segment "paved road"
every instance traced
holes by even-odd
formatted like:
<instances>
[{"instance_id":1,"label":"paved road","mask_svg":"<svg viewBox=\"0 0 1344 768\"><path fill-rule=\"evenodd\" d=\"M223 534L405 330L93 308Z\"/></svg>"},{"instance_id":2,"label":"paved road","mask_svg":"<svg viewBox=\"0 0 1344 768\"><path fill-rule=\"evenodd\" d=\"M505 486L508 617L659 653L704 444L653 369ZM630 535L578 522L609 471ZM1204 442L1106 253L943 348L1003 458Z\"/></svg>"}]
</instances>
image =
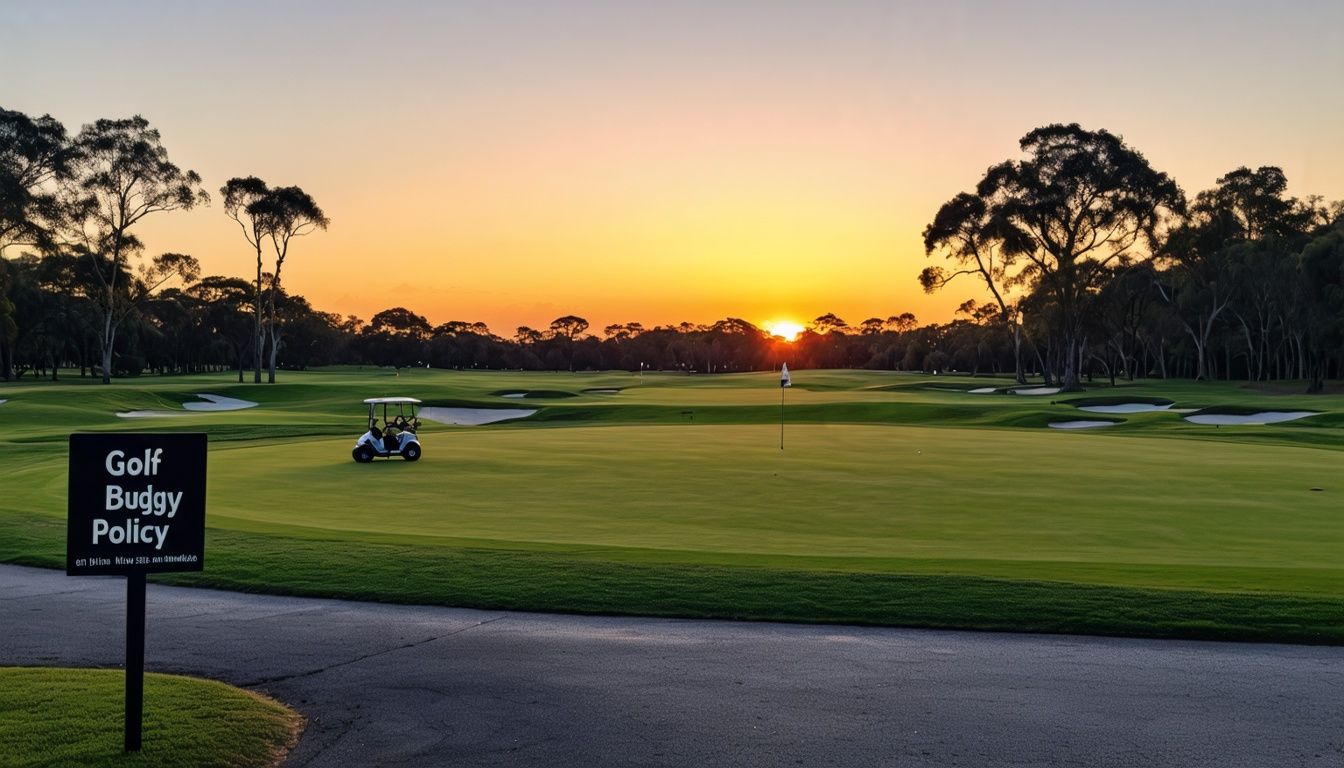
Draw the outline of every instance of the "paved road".
<instances>
[{"instance_id":1,"label":"paved road","mask_svg":"<svg viewBox=\"0 0 1344 768\"><path fill-rule=\"evenodd\" d=\"M523 614L262 596L149 586L147 669L203 675L260 690L292 705L311 721L288 766L590 765L653 766L1174 766L1195 767L1344 766L1344 649L696 621ZM0 664L120 665L123 653L124 581L0 565Z\"/></svg>"}]
</instances>

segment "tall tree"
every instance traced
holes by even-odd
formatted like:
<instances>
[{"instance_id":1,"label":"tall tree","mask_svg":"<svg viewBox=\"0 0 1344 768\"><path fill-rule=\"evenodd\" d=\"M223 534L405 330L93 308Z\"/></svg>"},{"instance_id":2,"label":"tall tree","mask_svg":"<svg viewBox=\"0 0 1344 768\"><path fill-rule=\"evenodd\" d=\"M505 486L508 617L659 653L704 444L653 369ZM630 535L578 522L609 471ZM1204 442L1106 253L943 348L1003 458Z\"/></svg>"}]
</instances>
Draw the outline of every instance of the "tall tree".
<instances>
[{"instance_id":1,"label":"tall tree","mask_svg":"<svg viewBox=\"0 0 1344 768\"><path fill-rule=\"evenodd\" d=\"M230 178L220 190L226 214L238 224L247 242L255 253L255 275L252 294L254 383L261 383L261 377L265 336L263 324L263 251L265 239L267 235L264 208L258 208L258 204L269 196L271 191L264 181L254 176Z\"/></svg>"},{"instance_id":2,"label":"tall tree","mask_svg":"<svg viewBox=\"0 0 1344 768\"><path fill-rule=\"evenodd\" d=\"M142 243L131 230L148 215L176 210L185 210L209 202L209 196L200 186L200 176L193 171L184 171L169 160L158 131L150 126L147 120L139 115L124 120L101 119L83 128L75 140L74 184L69 187L72 232L77 250L91 261L99 286L97 306L103 383L110 383L117 329L129 310L125 303L130 293L122 280L132 259L143 250ZM186 268L193 262L183 258L159 258L155 267ZM158 275L165 280L172 275Z\"/></svg>"},{"instance_id":3,"label":"tall tree","mask_svg":"<svg viewBox=\"0 0 1344 768\"><path fill-rule=\"evenodd\" d=\"M9 380L13 374L13 351L18 332L13 303L8 296L9 279L3 260L7 247L29 245L44 250L50 245L53 230L61 217L55 185L69 173L71 148L64 125L47 115L34 119L20 112L0 108L0 379Z\"/></svg>"},{"instance_id":4,"label":"tall tree","mask_svg":"<svg viewBox=\"0 0 1344 768\"><path fill-rule=\"evenodd\" d=\"M60 213L55 184L69 174L73 152L64 126L48 114L35 119L20 112L0 108L0 258L8 246L27 245L41 248L50 244Z\"/></svg>"},{"instance_id":5,"label":"tall tree","mask_svg":"<svg viewBox=\"0 0 1344 768\"><path fill-rule=\"evenodd\" d=\"M1252 242L1260 239L1302 237L1313 215L1295 199L1286 196L1286 179L1279 167L1265 166L1253 172L1243 166L1220 177L1215 187L1198 194L1187 219L1171 233L1161 256L1168 264L1167 279L1157 283L1164 297L1174 308L1196 350L1196 379L1208 378L1209 343L1221 315L1231 306L1246 280L1269 278L1249 272L1257 260Z\"/></svg>"},{"instance_id":6,"label":"tall tree","mask_svg":"<svg viewBox=\"0 0 1344 768\"><path fill-rule=\"evenodd\" d=\"M260 220L275 253L275 266L267 293L267 326L270 345L268 372L268 383L274 383L279 340L276 318L276 300L281 288L281 272L293 240L320 229L325 230L329 224L329 220L310 195L296 185L274 189L249 206Z\"/></svg>"},{"instance_id":7,"label":"tall tree","mask_svg":"<svg viewBox=\"0 0 1344 768\"><path fill-rule=\"evenodd\" d=\"M1152 168L1142 155L1106 130L1088 131L1075 124L1055 124L1032 130L1019 143L1026 157L992 166L978 185L975 195L985 201L993 230L1010 248L1009 257L1026 259L1022 274L1048 293L1055 306L1062 357L1062 385L1065 390L1078 390L1085 296L1096 289L1108 266L1127 263L1155 247L1164 211L1184 211L1184 197L1174 180Z\"/></svg>"},{"instance_id":8,"label":"tall tree","mask_svg":"<svg viewBox=\"0 0 1344 768\"><path fill-rule=\"evenodd\" d=\"M253 297L251 286L247 280L218 276L210 276L201 279L188 288L188 293L196 297L205 307L203 322L212 339L226 350L230 363L236 366L239 384L244 382L244 365L248 350L258 341L258 336L254 333L246 313L246 308Z\"/></svg>"},{"instance_id":9,"label":"tall tree","mask_svg":"<svg viewBox=\"0 0 1344 768\"><path fill-rule=\"evenodd\" d=\"M1308 364L1308 393L1321 393L1329 373L1329 360L1344 361L1344 225L1313 239L1303 250L1300 256L1300 294L1308 316L1306 326L1312 352Z\"/></svg>"},{"instance_id":10,"label":"tall tree","mask_svg":"<svg viewBox=\"0 0 1344 768\"><path fill-rule=\"evenodd\" d=\"M556 371L563 367L568 367L570 371L574 371L574 356L575 342L589 327L589 323L586 319L573 315L567 315L553 320L549 327L549 339L546 344L551 347L547 354L547 360ZM557 343L561 349L554 348Z\"/></svg>"},{"instance_id":11,"label":"tall tree","mask_svg":"<svg viewBox=\"0 0 1344 768\"><path fill-rule=\"evenodd\" d=\"M922 234L927 256L941 249L947 259L955 262L959 268L951 272L940 266L927 267L919 274L919 280L926 293L933 293L961 275L973 275L983 282L999 309L999 318L1011 331L1014 346L1015 378L1018 383L1025 383L1021 360L1021 325L1017 303L1010 303L1005 297L1016 276L1013 255L1028 250L1030 243L1012 240L1022 234L1020 230L1009 227L997 227L985 198L969 193L961 193L942 206Z\"/></svg>"}]
</instances>

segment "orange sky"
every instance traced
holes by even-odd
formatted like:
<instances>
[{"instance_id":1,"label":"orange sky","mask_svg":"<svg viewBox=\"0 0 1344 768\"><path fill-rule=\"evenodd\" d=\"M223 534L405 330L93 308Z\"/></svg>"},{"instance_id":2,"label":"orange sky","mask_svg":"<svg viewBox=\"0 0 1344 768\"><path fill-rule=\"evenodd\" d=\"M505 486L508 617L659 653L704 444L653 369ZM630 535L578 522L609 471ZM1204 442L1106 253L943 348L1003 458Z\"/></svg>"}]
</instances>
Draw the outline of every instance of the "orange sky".
<instances>
[{"instance_id":1,"label":"orange sky","mask_svg":"<svg viewBox=\"0 0 1344 768\"><path fill-rule=\"evenodd\" d=\"M1016 139L1038 124L1073 121L1118 132L1192 194L1237 165L1281 164L1296 194L1344 198L1343 101L1337 97L1344 57L1332 31L1344 27L1340 3L1128 3L1123 10L1106 3L882 3L698 2L450 3L253 3L214 7L169 2L137 4L134 14L105 3L58 2L16 10L0 35L0 64L8 74L0 106L56 116L73 129L92 119L142 113L161 130L173 160L200 172L213 193L229 176L255 174L274 184L298 184L315 196L333 225L297 244L285 271L286 285L324 310L368 316L389 306L406 306L433 321L481 320L503 335L574 312L598 327L615 322L710 322L732 314L757 323L834 312L852 323L911 310L923 321L947 320L958 302L978 294L970 283L924 297L914 278L925 263L919 233L942 202L975 183L988 165L1016 155ZM199 256L207 273L248 275L251 255L217 204L204 210L159 216L139 230L152 252L178 250Z\"/></svg>"}]
</instances>

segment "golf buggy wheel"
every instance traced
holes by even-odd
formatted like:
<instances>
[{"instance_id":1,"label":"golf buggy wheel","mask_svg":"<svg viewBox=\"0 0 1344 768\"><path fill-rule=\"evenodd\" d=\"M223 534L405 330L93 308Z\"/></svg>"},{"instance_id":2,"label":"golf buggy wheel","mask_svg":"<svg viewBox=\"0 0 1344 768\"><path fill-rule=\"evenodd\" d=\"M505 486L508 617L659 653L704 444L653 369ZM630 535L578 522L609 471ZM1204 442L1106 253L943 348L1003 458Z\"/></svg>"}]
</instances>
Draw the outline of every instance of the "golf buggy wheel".
<instances>
[{"instance_id":1,"label":"golf buggy wheel","mask_svg":"<svg viewBox=\"0 0 1344 768\"><path fill-rule=\"evenodd\" d=\"M415 461L419 459L421 454L421 449L418 443L409 443L402 451L403 458L407 461Z\"/></svg>"},{"instance_id":2,"label":"golf buggy wheel","mask_svg":"<svg viewBox=\"0 0 1344 768\"><path fill-rule=\"evenodd\" d=\"M360 445L353 450L352 455L355 461L359 463L369 463L373 461L374 455L370 447L366 445Z\"/></svg>"}]
</instances>

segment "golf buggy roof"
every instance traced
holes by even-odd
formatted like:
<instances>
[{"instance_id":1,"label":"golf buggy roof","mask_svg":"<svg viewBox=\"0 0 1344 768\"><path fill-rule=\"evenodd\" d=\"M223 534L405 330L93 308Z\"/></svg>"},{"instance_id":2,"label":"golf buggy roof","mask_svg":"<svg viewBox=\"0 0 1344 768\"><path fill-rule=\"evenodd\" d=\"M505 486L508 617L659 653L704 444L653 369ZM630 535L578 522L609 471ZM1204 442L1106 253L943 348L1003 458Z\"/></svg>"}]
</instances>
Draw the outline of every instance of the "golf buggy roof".
<instances>
[{"instance_id":1,"label":"golf buggy roof","mask_svg":"<svg viewBox=\"0 0 1344 768\"><path fill-rule=\"evenodd\" d=\"M362 401L366 404L418 404L422 402L418 399L407 397L380 397L376 398L369 398Z\"/></svg>"}]
</instances>

